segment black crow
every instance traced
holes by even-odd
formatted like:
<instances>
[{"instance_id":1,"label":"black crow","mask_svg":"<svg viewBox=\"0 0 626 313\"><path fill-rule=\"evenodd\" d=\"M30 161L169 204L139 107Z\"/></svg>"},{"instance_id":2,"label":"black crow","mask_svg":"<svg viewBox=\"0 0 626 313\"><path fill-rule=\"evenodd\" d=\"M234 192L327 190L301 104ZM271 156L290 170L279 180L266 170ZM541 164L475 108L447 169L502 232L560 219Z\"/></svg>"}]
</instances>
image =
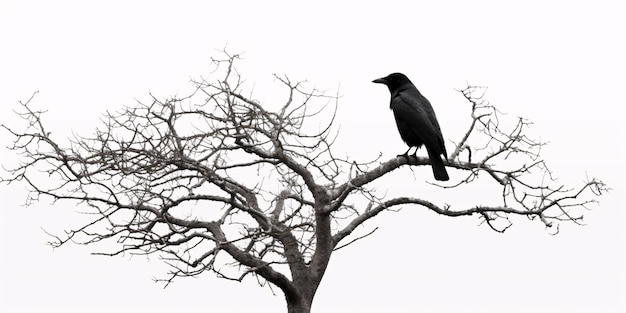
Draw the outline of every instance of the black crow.
<instances>
[{"instance_id":1,"label":"black crow","mask_svg":"<svg viewBox=\"0 0 626 313\"><path fill-rule=\"evenodd\" d=\"M408 158L408 154L412 147L416 147L414 155L421 146L425 145L427 151L430 158L435 179L441 181L445 181L449 180L441 155L447 159L447 155L441 130L434 111L430 103L418 90L408 77L401 73L393 73L385 77L374 80L373 82L383 84L387 86L391 94L390 107L393 111L400 136L409 148L403 155Z\"/></svg>"}]
</instances>

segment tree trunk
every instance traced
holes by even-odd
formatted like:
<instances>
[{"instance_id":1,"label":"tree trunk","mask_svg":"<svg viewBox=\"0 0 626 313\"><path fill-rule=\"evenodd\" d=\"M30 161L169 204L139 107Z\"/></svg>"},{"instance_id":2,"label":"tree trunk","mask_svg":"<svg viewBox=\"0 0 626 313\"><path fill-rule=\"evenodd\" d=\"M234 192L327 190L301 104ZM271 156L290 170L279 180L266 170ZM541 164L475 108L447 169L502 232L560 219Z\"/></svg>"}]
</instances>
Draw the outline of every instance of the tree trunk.
<instances>
[{"instance_id":1,"label":"tree trunk","mask_svg":"<svg viewBox=\"0 0 626 313\"><path fill-rule=\"evenodd\" d=\"M286 296L286 300L288 309L288 313L310 313L312 303L313 299L313 294L308 293L304 292L311 295L307 297L301 293L296 296ZM305 291L311 291L304 289L307 287L300 289L300 292Z\"/></svg>"},{"instance_id":2,"label":"tree trunk","mask_svg":"<svg viewBox=\"0 0 626 313\"><path fill-rule=\"evenodd\" d=\"M288 313L310 313L311 306L310 303L307 303L303 301L293 302L289 302L288 300L287 305L288 309Z\"/></svg>"}]
</instances>

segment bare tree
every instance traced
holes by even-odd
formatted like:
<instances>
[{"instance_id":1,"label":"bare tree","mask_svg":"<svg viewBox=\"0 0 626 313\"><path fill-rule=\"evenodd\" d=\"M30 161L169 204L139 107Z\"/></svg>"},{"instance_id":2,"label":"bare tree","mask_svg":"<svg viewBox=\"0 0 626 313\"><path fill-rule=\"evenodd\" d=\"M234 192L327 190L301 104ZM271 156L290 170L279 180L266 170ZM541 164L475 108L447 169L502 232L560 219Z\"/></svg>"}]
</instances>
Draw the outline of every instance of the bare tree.
<instances>
[{"instance_id":1,"label":"bare tree","mask_svg":"<svg viewBox=\"0 0 626 313\"><path fill-rule=\"evenodd\" d=\"M499 196L497 205L476 204L459 208L432 202L414 195L387 198L378 193L374 185L377 179L401 167L429 165L428 158L398 156L383 162L379 160L363 163L335 156L331 150L338 131L333 126L338 100L280 75L274 77L285 89L286 101L275 107L257 102L245 93L245 84L234 66L239 56L224 52L224 58L214 60L216 80L201 79L193 82L196 90L189 96L161 101L153 96L150 102L124 108L121 112L105 114L102 127L91 136L76 136L64 145L52 137L42 120L42 111L32 109L32 98L22 104L20 115L27 124L24 132L2 125L15 139L10 148L21 155L22 163L11 169L2 182L24 182L31 189L27 204L43 197L81 203L94 217L89 223L54 238L51 244L56 247L72 242L89 244L108 239L119 242L118 250L96 253L111 256L123 253L157 254L172 267L164 280L165 286L178 276L196 276L211 270L222 278L240 281L247 277L256 277L259 283L278 287L285 295L289 312L308 312L333 252L371 234L375 229L357 236L354 231L379 213L405 205L421 206L442 215L454 217L476 215L495 231L502 232L511 226L509 215L526 216L558 231L559 222L581 223L583 210L607 189L601 181L592 179L573 189L556 183L540 155L541 144L524 135L530 122L520 117L508 125L501 114L484 99L484 88L470 86L459 91L471 106L468 131L458 140L446 166L455 169L457 180L441 187L452 193L460 186L476 183L481 174L484 193Z\"/></svg>"}]
</instances>

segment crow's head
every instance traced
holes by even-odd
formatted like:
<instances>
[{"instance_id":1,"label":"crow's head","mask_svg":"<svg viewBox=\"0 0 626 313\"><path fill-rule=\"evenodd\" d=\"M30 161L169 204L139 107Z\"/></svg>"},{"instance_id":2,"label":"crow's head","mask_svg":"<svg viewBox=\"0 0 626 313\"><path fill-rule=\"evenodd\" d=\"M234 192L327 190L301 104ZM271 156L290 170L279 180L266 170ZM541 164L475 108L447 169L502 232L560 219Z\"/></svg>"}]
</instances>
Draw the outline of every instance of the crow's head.
<instances>
[{"instance_id":1,"label":"crow's head","mask_svg":"<svg viewBox=\"0 0 626 313\"><path fill-rule=\"evenodd\" d=\"M374 83L378 83L386 85L389 89L391 91L396 90L400 88L405 85L409 85L413 83L409 80L407 76L401 73L393 73L385 77L377 79L372 81Z\"/></svg>"}]
</instances>

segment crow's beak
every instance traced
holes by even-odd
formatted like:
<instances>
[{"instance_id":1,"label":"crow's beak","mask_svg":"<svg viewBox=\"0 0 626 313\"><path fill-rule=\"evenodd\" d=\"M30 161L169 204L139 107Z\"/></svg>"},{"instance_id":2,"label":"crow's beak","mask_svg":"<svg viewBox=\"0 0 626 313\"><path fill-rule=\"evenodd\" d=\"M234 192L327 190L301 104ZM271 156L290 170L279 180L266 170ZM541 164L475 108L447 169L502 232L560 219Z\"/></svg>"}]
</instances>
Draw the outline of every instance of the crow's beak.
<instances>
[{"instance_id":1,"label":"crow's beak","mask_svg":"<svg viewBox=\"0 0 626 313\"><path fill-rule=\"evenodd\" d=\"M376 79L372 81L373 83L386 84L387 82L388 81L384 78L378 78L380 79Z\"/></svg>"}]
</instances>

